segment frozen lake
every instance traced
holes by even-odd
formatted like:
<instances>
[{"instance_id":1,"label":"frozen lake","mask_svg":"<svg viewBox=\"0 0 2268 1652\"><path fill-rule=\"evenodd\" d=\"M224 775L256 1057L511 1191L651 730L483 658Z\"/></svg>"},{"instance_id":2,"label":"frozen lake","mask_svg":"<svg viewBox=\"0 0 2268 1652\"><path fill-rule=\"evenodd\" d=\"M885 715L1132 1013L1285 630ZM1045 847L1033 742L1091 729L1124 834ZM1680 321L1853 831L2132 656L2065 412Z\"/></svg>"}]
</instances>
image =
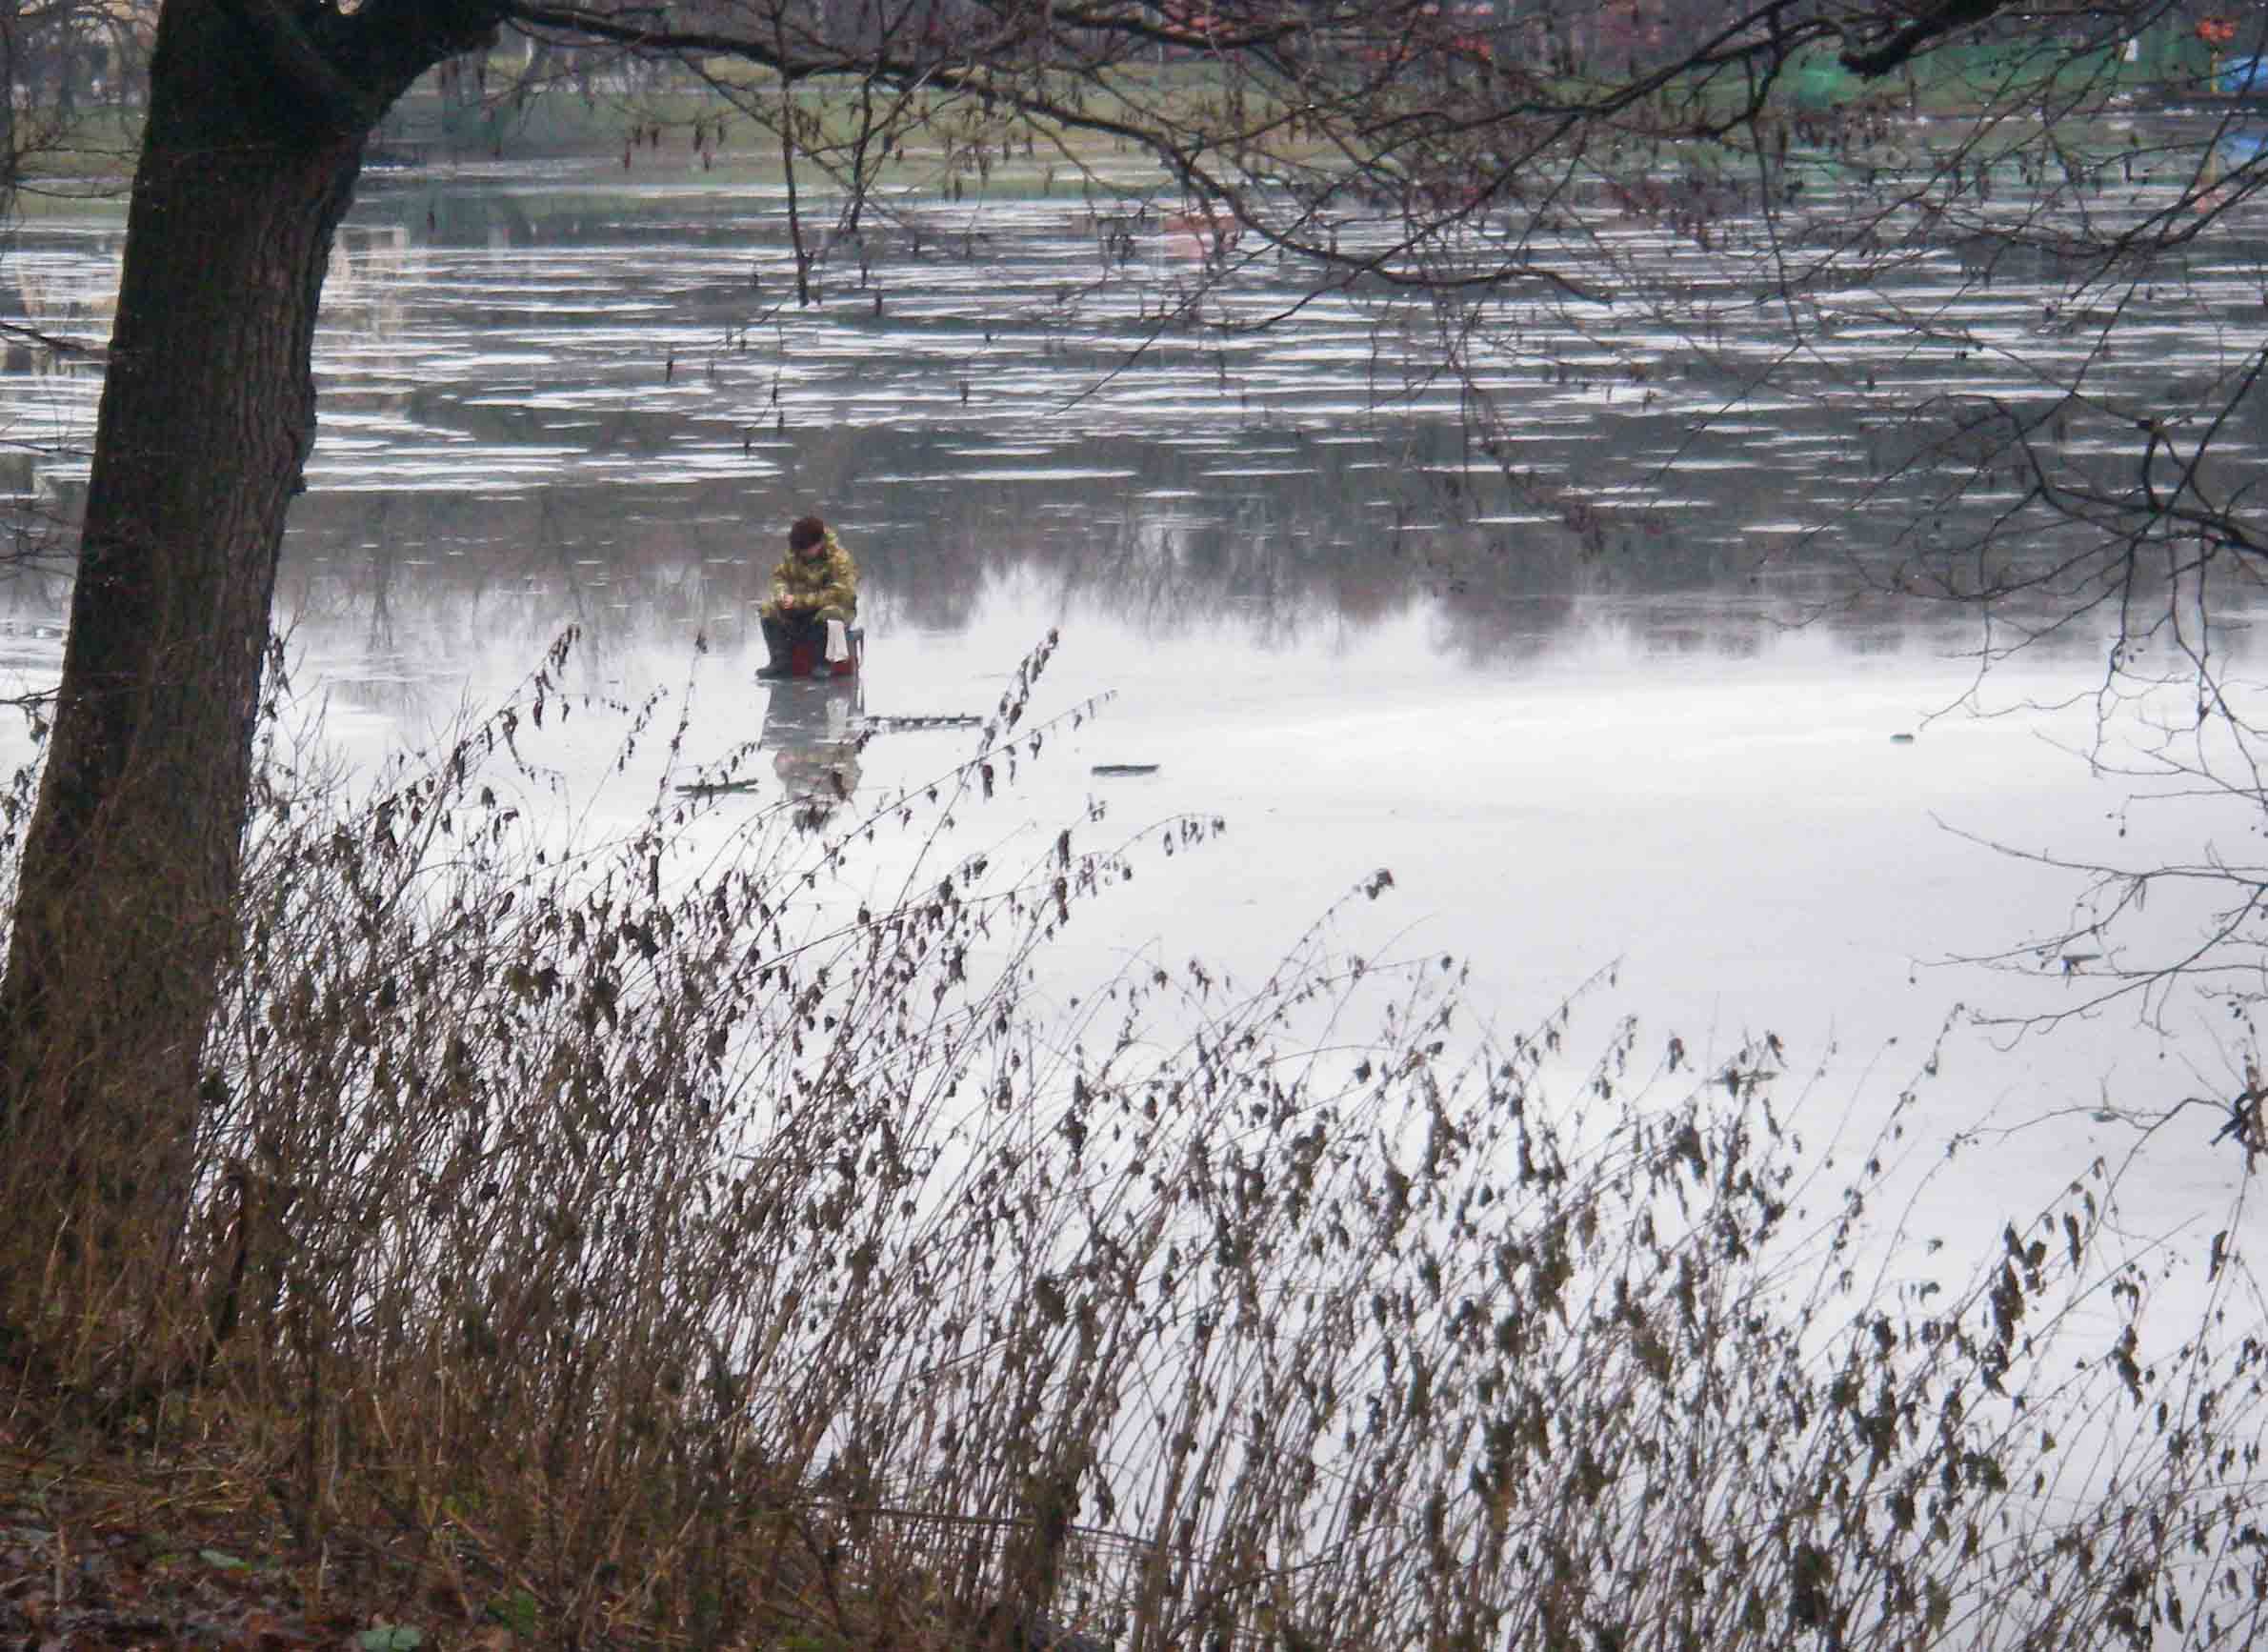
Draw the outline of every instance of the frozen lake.
<instances>
[{"instance_id":1,"label":"frozen lake","mask_svg":"<svg viewBox=\"0 0 2268 1652\"><path fill-rule=\"evenodd\" d=\"M1879 353L1862 327L1828 328L1787 381L1754 387L1776 340L1738 315L1701 343L1639 307L1580 333L1539 309L1494 371L1514 418L1513 481L1468 444L1458 386L1426 373L1430 324L1373 295L1333 295L1273 332L1238 330L1291 291L1264 259L1218 281L1164 233L1108 247L1078 198L904 204L832 252L813 308L794 305L779 198L763 188L506 167L374 177L341 240L318 349L322 430L281 583L302 696L362 760L507 695L564 626L583 628L570 677L595 696L692 694L680 762L612 782L636 802L750 738L791 748L827 728L824 690L756 683L755 609L792 516L822 512L863 563L871 669L841 716L988 714L1027 648L1061 630L1031 721L1111 696L952 828L957 844L1038 860L1066 825L1087 845L1157 837L1176 816L1222 820L1220 836L1181 854L1136 850L1137 876L1090 904L1045 964L1047 990L1072 997L1141 957L1191 957L1254 976L1379 867L1395 888L1338 920L1364 955L1469 958L1474 1018L1511 1033L1607 971L1579 1027L1602 1044L1616 1017L1638 1017L1641 1053L1678 1038L1702 1062L1768 1029L1783 1039L1811 1130L1862 1140L1952 1026L1910 1132L1925 1158L1956 1132L1980 1136L1918 1208L1924 1228L1994 1232L2140 1135L2118 1116L2240 1089L2246 1025L2200 995L2114 1004L2028 1034L1965 1022L2059 1014L2087 1002L2094 979L2060 953L1979 968L2063 923L2080 879L1990 848L2146 863L2244 852L2258 821L2219 802L2147 803L2167 783L2121 778L2095 744L2108 620L2088 620L1980 675L1973 614L1864 593L1855 574L1926 510L1927 477L1896 478L1902 429L1880 411L1940 383L2024 390L2007 365ZM2210 382L2256 330L2264 223L2255 213L2135 304L2132 391ZM98 212L23 226L8 303L50 333L103 337L121 221ZM69 507L83 470L96 374L20 351L0 383L15 489ZM2199 1112L2150 1141L2128 1188L2141 1226L2202 1245L2241 1181L2241 1159ZM1952 253L1910 270L1902 294L2043 361L2087 347L2039 321L2052 286L1976 285ZM839 819L948 772L973 749L965 730L876 735ZM620 724L595 715L527 740L578 804L603 793ZM54 670L59 593L28 578L14 585L8 659L29 680ZM850 859L825 899L893 889L904 855L886 842ZM2174 945L2200 917L2165 900L2147 918ZM729 810L777 807L794 762ZM2256 406L2231 448L2257 457L2268 420ZM2149 725L2121 713L2109 757Z\"/></svg>"}]
</instances>

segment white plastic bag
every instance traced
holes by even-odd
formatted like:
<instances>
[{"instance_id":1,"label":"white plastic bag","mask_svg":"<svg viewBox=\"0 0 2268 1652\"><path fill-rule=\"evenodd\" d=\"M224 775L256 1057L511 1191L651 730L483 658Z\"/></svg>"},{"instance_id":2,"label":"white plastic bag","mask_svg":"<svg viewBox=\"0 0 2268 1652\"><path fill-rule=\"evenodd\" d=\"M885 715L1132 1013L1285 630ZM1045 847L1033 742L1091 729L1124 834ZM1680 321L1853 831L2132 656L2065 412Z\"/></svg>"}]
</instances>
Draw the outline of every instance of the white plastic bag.
<instances>
[{"instance_id":1,"label":"white plastic bag","mask_svg":"<svg viewBox=\"0 0 2268 1652\"><path fill-rule=\"evenodd\" d=\"M830 664L838 663L851 657L846 626L843 621L831 619L826 622L827 634L824 657Z\"/></svg>"}]
</instances>

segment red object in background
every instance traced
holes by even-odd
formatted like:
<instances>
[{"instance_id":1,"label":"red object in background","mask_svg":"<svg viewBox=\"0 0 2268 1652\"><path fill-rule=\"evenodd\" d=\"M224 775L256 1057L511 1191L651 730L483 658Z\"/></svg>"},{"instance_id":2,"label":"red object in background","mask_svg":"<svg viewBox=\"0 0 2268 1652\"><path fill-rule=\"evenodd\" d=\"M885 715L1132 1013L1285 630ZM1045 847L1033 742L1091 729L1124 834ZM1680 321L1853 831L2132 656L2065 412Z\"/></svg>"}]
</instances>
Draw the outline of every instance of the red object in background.
<instances>
[{"instance_id":1,"label":"red object in background","mask_svg":"<svg viewBox=\"0 0 2268 1652\"><path fill-rule=\"evenodd\" d=\"M2234 21L2219 17L2208 17L2198 22L2194 29L2197 35L2207 44L2216 47L2225 46L2235 39L2238 28Z\"/></svg>"}]
</instances>

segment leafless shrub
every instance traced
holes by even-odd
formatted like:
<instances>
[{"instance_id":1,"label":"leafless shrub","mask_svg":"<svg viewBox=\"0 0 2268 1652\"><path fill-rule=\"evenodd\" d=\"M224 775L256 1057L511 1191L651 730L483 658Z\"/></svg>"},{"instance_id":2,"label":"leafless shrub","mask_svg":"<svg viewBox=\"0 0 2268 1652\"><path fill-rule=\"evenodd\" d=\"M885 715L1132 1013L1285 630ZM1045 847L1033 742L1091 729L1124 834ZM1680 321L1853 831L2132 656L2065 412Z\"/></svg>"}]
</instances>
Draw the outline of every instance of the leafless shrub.
<instances>
[{"instance_id":1,"label":"leafless shrub","mask_svg":"<svg viewBox=\"0 0 2268 1652\"><path fill-rule=\"evenodd\" d=\"M1574 1007L1506 1041L1472 1024L1449 960L1386 962L1347 953L1327 917L1259 984L1152 962L1052 1008L1034 973L1049 940L1148 852L1078 822L1027 868L925 862L894 906L842 913L818 901L815 875L879 836L979 807L1046 743L1023 719L1044 650L1020 672L976 753L927 793L857 820L726 822L721 801L665 791L629 833L563 843L533 820L516 744L534 724L569 714L555 655L519 701L359 800L297 786L267 792L197 1158L202 1217L137 1330L135 1408L159 1449L221 1439L310 1543L398 1528L470 1616L507 1601L575 1643L1044 1645L1080 1629L1122 1646L2056 1646L2246 1643L2259 1628L2258 1299L2218 1239L2204 1320L2190 1340L2152 1336L2142 1311L2162 1279L2111 1244L2113 1179L2097 1168L1960 1288L1890 1272L1908 1259L1877 1218L1903 1134L1903 1100L1844 1186L1796 1135L1776 1038L1705 1066L1621 1023L1589 1064L1573 1058ZM632 739L669 738L651 707L631 715Z\"/></svg>"}]
</instances>

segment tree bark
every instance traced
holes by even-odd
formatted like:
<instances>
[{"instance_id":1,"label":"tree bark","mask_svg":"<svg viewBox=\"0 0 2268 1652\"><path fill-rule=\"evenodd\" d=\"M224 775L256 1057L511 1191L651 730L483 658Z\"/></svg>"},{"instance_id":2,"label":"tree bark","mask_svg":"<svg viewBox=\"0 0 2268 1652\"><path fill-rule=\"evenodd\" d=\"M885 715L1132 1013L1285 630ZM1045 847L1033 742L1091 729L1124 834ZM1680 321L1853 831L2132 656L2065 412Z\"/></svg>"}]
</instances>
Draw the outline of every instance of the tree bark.
<instances>
[{"instance_id":1,"label":"tree bark","mask_svg":"<svg viewBox=\"0 0 2268 1652\"><path fill-rule=\"evenodd\" d=\"M168 1252L185 1210L185 1174L198 1113L199 1052L230 939L272 591L289 499L297 490L315 429L311 348L327 258L359 167L365 133L319 117L246 41L235 12L218 0L168 0L158 29L144 149L133 184L121 289L102 399L64 666L37 806L27 834L0 1011L0 1179L19 1231L50 1241L39 1279L15 1279L0 1319L38 1299L85 1304Z\"/></svg>"}]
</instances>

